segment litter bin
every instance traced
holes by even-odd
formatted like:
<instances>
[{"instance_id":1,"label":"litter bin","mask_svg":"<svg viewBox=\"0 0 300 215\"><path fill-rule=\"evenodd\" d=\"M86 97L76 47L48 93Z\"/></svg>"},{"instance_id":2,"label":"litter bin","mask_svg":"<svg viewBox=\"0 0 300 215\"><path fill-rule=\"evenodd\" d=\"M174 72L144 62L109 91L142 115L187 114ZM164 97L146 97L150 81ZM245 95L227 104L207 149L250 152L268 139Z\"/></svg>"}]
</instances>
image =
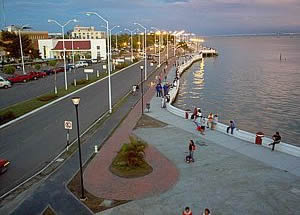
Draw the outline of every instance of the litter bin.
<instances>
[{"instance_id":1,"label":"litter bin","mask_svg":"<svg viewBox=\"0 0 300 215\"><path fill-rule=\"evenodd\" d=\"M262 143L262 138L264 137L264 133L262 132L257 132L256 135L255 144L261 145Z\"/></svg>"}]
</instances>

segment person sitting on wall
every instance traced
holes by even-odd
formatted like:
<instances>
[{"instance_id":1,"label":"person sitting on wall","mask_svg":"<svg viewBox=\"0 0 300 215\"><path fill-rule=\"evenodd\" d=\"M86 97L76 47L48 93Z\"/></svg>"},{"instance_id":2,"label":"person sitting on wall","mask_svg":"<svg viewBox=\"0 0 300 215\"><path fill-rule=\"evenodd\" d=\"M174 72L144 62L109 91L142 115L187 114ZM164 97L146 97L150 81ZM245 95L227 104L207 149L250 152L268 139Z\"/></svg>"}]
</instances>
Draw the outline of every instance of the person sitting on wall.
<instances>
[{"instance_id":1,"label":"person sitting on wall","mask_svg":"<svg viewBox=\"0 0 300 215\"><path fill-rule=\"evenodd\" d=\"M230 120L230 124L228 128L227 126L227 133L229 133L229 129L231 129L231 134L233 134L233 131L236 127L235 122L232 120Z\"/></svg>"},{"instance_id":2,"label":"person sitting on wall","mask_svg":"<svg viewBox=\"0 0 300 215\"><path fill-rule=\"evenodd\" d=\"M273 152L275 148L275 144L279 144L281 141L281 137L279 133L280 132L276 132L272 137L273 141L273 143L270 143L269 146L272 145L272 150Z\"/></svg>"}]
</instances>

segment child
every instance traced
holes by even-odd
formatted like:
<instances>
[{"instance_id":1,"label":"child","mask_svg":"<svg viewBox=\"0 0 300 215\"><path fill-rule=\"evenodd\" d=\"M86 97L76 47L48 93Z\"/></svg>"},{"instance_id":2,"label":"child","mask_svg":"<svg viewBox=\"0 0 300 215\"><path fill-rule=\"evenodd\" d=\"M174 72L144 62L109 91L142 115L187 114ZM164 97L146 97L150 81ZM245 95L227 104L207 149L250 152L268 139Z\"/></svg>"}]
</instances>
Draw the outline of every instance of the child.
<instances>
[{"instance_id":1,"label":"child","mask_svg":"<svg viewBox=\"0 0 300 215\"><path fill-rule=\"evenodd\" d=\"M189 207L186 207L183 212L182 215L192 215L192 212Z\"/></svg>"}]
</instances>

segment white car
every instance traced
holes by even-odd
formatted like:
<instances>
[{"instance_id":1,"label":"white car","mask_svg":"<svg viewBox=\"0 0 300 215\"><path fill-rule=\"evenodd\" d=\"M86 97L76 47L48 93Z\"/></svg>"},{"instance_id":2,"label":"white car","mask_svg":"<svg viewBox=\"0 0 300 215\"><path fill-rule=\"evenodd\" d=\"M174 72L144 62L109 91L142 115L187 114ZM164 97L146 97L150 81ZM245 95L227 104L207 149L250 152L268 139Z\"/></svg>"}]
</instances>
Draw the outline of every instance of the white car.
<instances>
[{"instance_id":1,"label":"white car","mask_svg":"<svg viewBox=\"0 0 300 215\"><path fill-rule=\"evenodd\" d=\"M0 87L3 88L7 89L7 88L11 87L11 82L0 76Z\"/></svg>"},{"instance_id":2,"label":"white car","mask_svg":"<svg viewBox=\"0 0 300 215\"><path fill-rule=\"evenodd\" d=\"M78 61L75 65L76 68L85 67L89 66L88 65L88 63L84 61Z\"/></svg>"}]
</instances>

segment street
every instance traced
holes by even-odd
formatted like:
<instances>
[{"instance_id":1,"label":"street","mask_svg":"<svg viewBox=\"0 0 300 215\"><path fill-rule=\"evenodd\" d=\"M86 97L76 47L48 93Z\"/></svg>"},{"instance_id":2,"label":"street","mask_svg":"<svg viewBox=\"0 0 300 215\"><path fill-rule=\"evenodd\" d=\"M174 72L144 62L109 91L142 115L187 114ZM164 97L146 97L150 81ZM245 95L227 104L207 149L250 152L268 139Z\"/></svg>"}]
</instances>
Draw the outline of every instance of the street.
<instances>
[{"instance_id":1,"label":"street","mask_svg":"<svg viewBox=\"0 0 300 215\"><path fill-rule=\"evenodd\" d=\"M64 100L42 110L12 125L0 130L0 156L11 161L11 165L6 173L0 177L0 196L27 178L43 167L62 151L66 145L66 132L64 129L64 120L71 120L75 126L75 110L70 97ZM93 122L108 110L108 83L106 79L74 95L81 98L79 109L80 130L83 131ZM145 64L141 62L111 77L112 83L112 103L114 104L130 90L132 85L137 84L140 79L140 65ZM70 141L76 138L75 128L74 126L70 133ZM153 71L155 66L148 66L148 74Z\"/></svg>"}]
</instances>

